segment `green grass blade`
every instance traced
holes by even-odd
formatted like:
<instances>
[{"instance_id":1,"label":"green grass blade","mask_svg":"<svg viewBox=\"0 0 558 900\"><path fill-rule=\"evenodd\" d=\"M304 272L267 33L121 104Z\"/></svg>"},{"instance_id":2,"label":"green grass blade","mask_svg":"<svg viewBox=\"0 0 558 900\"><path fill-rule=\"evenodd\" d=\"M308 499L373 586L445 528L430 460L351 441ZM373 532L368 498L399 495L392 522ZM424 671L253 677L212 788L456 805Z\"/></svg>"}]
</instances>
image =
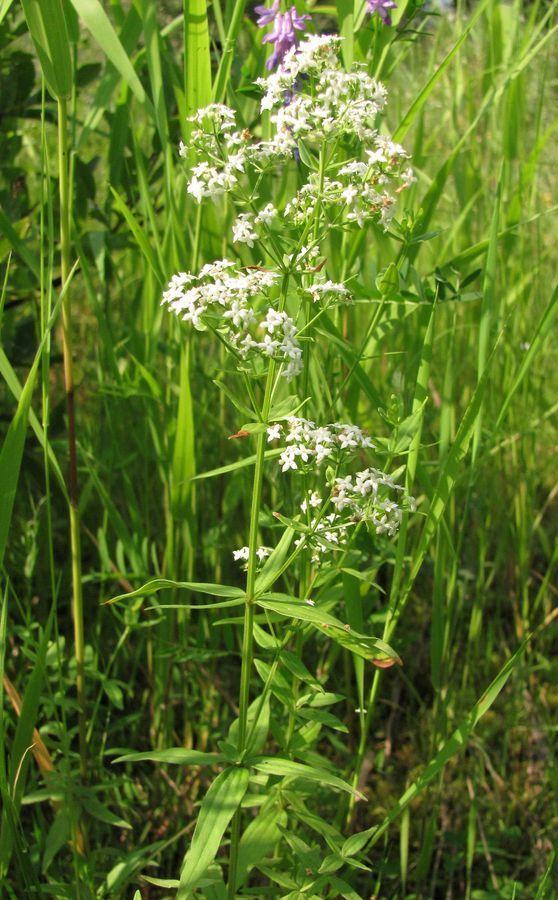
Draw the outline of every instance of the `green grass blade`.
<instances>
[{"instance_id":1,"label":"green grass blade","mask_svg":"<svg viewBox=\"0 0 558 900\"><path fill-rule=\"evenodd\" d=\"M507 412L512 399L534 361L539 356L543 345L551 329L558 310L558 285L557 285L536 328L534 336L517 372L514 377L506 395L496 422L496 429L500 426Z\"/></svg>"},{"instance_id":2,"label":"green grass blade","mask_svg":"<svg viewBox=\"0 0 558 900\"><path fill-rule=\"evenodd\" d=\"M477 381L481 379L485 369L488 355L488 350L494 318L494 309L496 301L496 288L497 254L503 169L502 165L497 185L490 231L488 248L483 285L483 297L481 306L477 358ZM481 440L484 402L481 402L474 430L472 450L472 463L476 460Z\"/></svg>"},{"instance_id":3,"label":"green grass blade","mask_svg":"<svg viewBox=\"0 0 558 900\"><path fill-rule=\"evenodd\" d=\"M489 4L491 0L481 0L456 42L429 79L409 108L393 135L394 141L400 141L404 138L415 119L424 106L437 83L452 61Z\"/></svg>"},{"instance_id":4,"label":"green grass blade","mask_svg":"<svg viewBox=\"0 0 558 900\"><path fill-rule=\"evenodd\" d=\"M56 320L57 315L76 268L77 264L68 277L65 288L58 299L36 354L18 403L16 411L9 427L0 452L0 568L3 562L11 520L28 425L34 386L43 351L50 332Z\"/></svg>"},{"instance_id":5,"label":"green grass blade","mask_svg":"<svg viewBox=\"0 0 558 900\"><path fill-rule=\"evenodd\" d=\"M396 615L392 621L390 633L395 626L396 620L400 616L412 586L421 568L431 543L436 533L449 499L462 470L461 465L467 453L483 398L487 387L491 361L494 355L497 344L491 353L481 380L477 386L460 424L454 443L448 453L442 468L436 489L433 495L418 545L413 552L413 562L409 573L403 585Z\"/></svg>"},{"instance_id":6,"label":"green grass blade","mask_svg":"<svg viewBox=\"0 0 558 900\"><path fill-rule=\"evenodd\" d=\"M459 751L465 747L474 729L480 720L490 708L504 687L520 660L531 638L529 635L522 643L474 705L469 714L461 723L450 738L426 767L422 774L404 793L380 825L349 837L343 846L343 856L352 856L367 847L372 847L415 798L421 794L433 779L437 778L449 760Z\"/></svg>"},{"instance_id":7,"label":"green grass blade","mask_svg":"<svg viewBox=\"0 0 558 900\"><path fill-rule=\"evenodd\" d=\"M8 776L8 786L10 791L12 810L17 816L24 790L26 772L29 764L30 750L33 744L33 731L36 726L36 721L45 674L46 654L54 616L54 607L53 605L37 650L34 666L23 694L21 712L19 716L11 748ZM13 837L6 810L4 809L0 834L0 876L7 871L13 848Z\"/></svg>"},{"instance_id":8,"label":"green grass blade","mask_svg":"<svg viewBox=\"0 0 558 900\"><path fill-rule=\"evenodd\" d=\"M70 98L73 84L73 72L70 41L62 0L21 0L28 27L35 47L48 89L55 99Z\"/></svg>"},{"instance_id":9,"label":"green grass blade","mask_svg":"<svg viewBox=\"0 0 558 900\"><path fill-rule=\"evenodd\" d=\"M235 48L243 17L246 4L246 0L236 0L222 53L220 62L213 88L213 101L218 103L223 102L226 95Z\"/></svg>"},{"instance_id":10,"label":"green grass blade","mask_svg":"<svg viewBox=\"0 0 558 900\"><path fill-rule=\"evenodd\" d=\"M203 0L184 0L185 59L184 64L184 88L186 100L187 115L192 115L197 109L208 105L211 101L212 86L211 81L211 72L210 49L207 14L207 3Z\"/></svg>"},{"instance_id":11,"label":"green grass blade","mask_svg":"<svg viewBox=\"0 0 558 900\"><path fill-rule=\"evenodd\" d=\"M112 24L99 0L71 0L72 5L87 27L100 48L113 65L152 118L156 121L156 115L151 101L147 95L129 58Z\"/></svg>"}]
</instances>

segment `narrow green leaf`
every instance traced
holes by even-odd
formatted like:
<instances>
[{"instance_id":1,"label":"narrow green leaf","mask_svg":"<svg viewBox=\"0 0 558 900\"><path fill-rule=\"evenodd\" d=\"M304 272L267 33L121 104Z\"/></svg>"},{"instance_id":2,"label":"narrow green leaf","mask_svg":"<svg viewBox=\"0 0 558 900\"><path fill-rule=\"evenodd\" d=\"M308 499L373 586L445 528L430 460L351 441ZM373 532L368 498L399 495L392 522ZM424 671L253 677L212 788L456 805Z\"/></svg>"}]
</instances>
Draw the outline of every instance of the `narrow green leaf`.
<instances>
[{"instance_id":1,"label":"narrow green leaf","mask_svg":"<svg viewBox=\"0 0 558 900\"><path fill-rule=\"evenodd\" d=\"M15 415L9 427L0 452L0 566L2 565L9 531L26 436L33 391L39 365L44 347L57 316L59 309L77 266L74 266L54 307L52 315L45 328L45 332L37 351L25 385L21 393Z\"/></svg>"},{"instance_id":2,"label":"narrow green leaf","mask_svg":"<svg viewBox=\"0 0 558 900\"><path fill-rule=\"evenodd\" d=\"M549 333L558 310L558 284L553 292L537 326L529 347L507 392L496 422L496 428L500 426L507 412L509 405L519 386L525 377L535 358L537 358L544 342Z\"/></svg>"},{"instance_id":3,"label":"narrow green leaf","mask_svg":"<svg viewBox=\"0 0 558 900\"><path fill-rule=\"evenodd\" d=\"M222 763L226 759L222 754L199 751L182 748L170 748L160 751L155 751L135 752L126 754L117 758L111 762L115 763L149 761L153 762L174 764L186 766L193 765L210 765Z\"/></svg>"},{"instance_id":4,"label":"narrow green leaf","mask_svg":"<svg viewBox=\"0 0 558 900\"><path fill-rule=\"evenodd\" d=\"M153 106L144 89L123 46L99 0L71 0L72 5L87 27L100 48L128 85L138 100L146 109L155 120L156 118Z\"/></svg>"},{"instance_id":5,"label":"narrow green leaf","mask_svg":"<svg viewBox=\"0 0 558 900\"><path fill-rule=\"evenodd\" d=\"M127 829L131 829L132 826L125 820L111 812L107 807L96 798L92 796L88 796L83 799L83 807L89 815L106 824L116 827Z\"/></svg>"},{"instance_id":6,"label":"narrow green leaf","mask_svg":"<svg viewBox=\"0 0 558 900\"><path fill-rule=\"evenodd\" d=\"M288 527L283 534L278 544L268 558L258 576L255 583L255 590L256 594L267 591L271 588L281 573L290 546L294 536L294 530Z\"/></svg>"},{"instance_id":7,"label":"narrow green leaf","mask_svg":"<svg viewBox=\"0 0 558 900\"><path fill-rule=\"evenodd\" d=\"M502 187L503 169L502 165L497 186L491 223L485 272L483 282L483 297L481 307L477 357L477 380L481 380L486 364L496 302L496 292L495 288L497 264L498 235L500 212L500 200ZM475 424L472 448L472 460L474 465L480 445L482 429L484 403L481 402Z\"/></svg>"},{"instance_id":8,"label":"narrow green leaf","mask_svg":"<svg viewBox=\"0 0 558 900\"><path fill-rule=\"evenodd\" d=\"M133 236L141 250L147 262L160 285L164 286L165 280L154 251L144 231L136 220L136 218L117 191L111 185L110 189L114 199L115 207L123 216Z\"/></svg>"},{"instance_id":9,"label":"narrow green leaf","mask_svg":"<svg viewBox=\"0 0 558 900\"><path fill-rule=\"evenodd\" d=\"M400 658L389 645L379 639L366 636L352 630L349 624L345 625L338 619L314 606L310 606L303 602L290 599L283 599L280 595L271 594L258 597L256 601L258 606L289 618L298 619L310 623L328 637L368 660L374 661L385 657L395 663L401 663Z\"/></svg>"},{"instance_id":10,"label":"narrow green leaf","mask_svg":"<svg viewBox=\"0 0 558 900\"><path fill-rule=\"evenodd\" d=\"M220 62L213 88L213 102L222 103L226 95L227 87L237 40L243 17L246 4L246 0L236 0L233 10L222 53Z\"/></svg>"},{"instance_id":11,"label":"narrow green leaf","mask_svg":"<svg viewBox=\"0 0 558 900\"><path fill-rule=\"evenodd\" d=\"M477 6L455 44L436 68L434 72L413 102L393 135L393 140L400 141L404 138L416 117L425 104L435 86L458 52L460 48L479 19L483 14L490 0L483 0Z\"/></svg>"},{"instance_id":12,"label":"narrow green leaf","mask_svg":"<svg viewBox=\"0 0 558 900\"><path fill-rule=\"evenodd\" d=\"M148 596L158 592L169 588L176 589L182 589L211 595L236 599L236 598L243 599L246 595L239 587L207 583L178 582L169 579L157 578L148 582L141 587L131 592L119 595L104 602L104 605L109 605L124 599L130 599L141 596Z\"/></svg>"},{"instance_id":13,"label":"narrow green leaf","mask_svg":"<svg viewBox=\"0 0 558 900\"><path fill-rule=\"evenodd\" d=\"M225 770L214 780L202 802L191 845L184 859L177 896L177 900L187 900L192 889L205 873L217 854L225 831L241 802L247 789L249 781L249 773L246 768L232 767Z\"/></svg>"},{"instance_id":14,"label":"narrow green leaf","mask_svg":"<svg viewBox=\"0 0 558 900\"><path fill-rule=\"evenodd\" d=\"M358 791L353 789L347 782L325 770L276 756L274 757L263 757L252 759L250 763L252 767L264 774L269 775L292 778L302 778L356 795L362 799L366 798Z\"/></svg>"},{"instance_id":15,"label":"narrow green leaf","mask_svg":"<svg viewBox=\"0 0 558 900\"><path fill-rule=\"evenodd\" d=\"M242 468L254 465L256 460L256 454L245 457L233 463L196 475L195 480L199 480L214 477L232 472ZM264 457L266 461L276 458L282 453L281 447L273 450L266 451Z\"/></svg>"},{"instance_id":16,"label":"narrow green leaf","mask_svg":"<svg viewBox=\"0 0 558 900\"><path fill-rule=\"evenodd\" d=\"M192 515L192 480L196 474L194 410L190 379L190 341L187 340L181 352L180 363L179 390L179 397L172 462L172 485L171 502L173 513L178 519L187 518Z\"/></svg>"}]
</instances>

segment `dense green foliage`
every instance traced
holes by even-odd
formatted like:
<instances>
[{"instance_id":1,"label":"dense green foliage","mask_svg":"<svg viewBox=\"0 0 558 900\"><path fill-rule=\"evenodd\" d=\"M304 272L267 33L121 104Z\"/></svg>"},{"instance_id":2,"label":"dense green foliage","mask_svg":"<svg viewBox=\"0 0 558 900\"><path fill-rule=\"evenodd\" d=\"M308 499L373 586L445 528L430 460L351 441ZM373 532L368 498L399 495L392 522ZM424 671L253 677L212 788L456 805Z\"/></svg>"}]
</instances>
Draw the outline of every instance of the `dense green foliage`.
<instances>
[{"instance_id":1,"label":"dense green foliage","mask_svg":"<svg viewBox=\"0 0 558 900\"><path fill-rule=\"evenodd\" d=\"M389 90L383 128L407 149L418 181L402 194L388 232L376 223L327 235L320 251L327 277L347 282L356 301L324 314L316 325L303 377L277 401L308 401L299 414L320 422L355 422L375 439L376 465L392 473L418 501L394 538L361 529L349 549L315 572L307 561L283 572L298 489L280 473L253 412L265 406L262 371L246 394L241 368L209 331L195 332L159 306L169 277L226 256L252 267L270 263L258 250L232 243L233 205L193 202L178 145L192 130L187 117L213 99L231 104L245 128L256 129L267 50L245 4L135 0L4 3L0 1L0 179L1 343L0 556L1 568L0 887L1 897L172 897L200 897L555 898L558 790L554 752L558 698L556 635L558 381L552 354L558 306L555 263L557 104L556 4L488 1L437 12L402 3L388 28L359 1L310 6L310 31L342 33L344 63L362 62ZM253 532L266 547L280 546L252 589L232 555ZM295 163L271 188L275 200L301 177ZM67 414L68 362L73 359L75 433ZM261 498L253 485L261 467Z\"/></svg>"}]
</instances>

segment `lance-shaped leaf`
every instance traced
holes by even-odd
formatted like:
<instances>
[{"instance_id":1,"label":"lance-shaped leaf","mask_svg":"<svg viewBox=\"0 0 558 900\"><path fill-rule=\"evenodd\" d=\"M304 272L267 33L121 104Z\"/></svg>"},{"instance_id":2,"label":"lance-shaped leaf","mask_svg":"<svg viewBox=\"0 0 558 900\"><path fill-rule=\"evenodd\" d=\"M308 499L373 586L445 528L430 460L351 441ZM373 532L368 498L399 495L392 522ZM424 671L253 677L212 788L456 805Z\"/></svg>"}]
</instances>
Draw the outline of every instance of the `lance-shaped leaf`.
<instances>
[{"instance_id":1,"label":"lance-shaped leaf","mask_svg":"<svg viewBox=\"0 0 558 900\"><path fill-rule=\"evenodd\" d=\"M249 773L246 768L232 767L225 770L214 780L202 802L191 845L184 859L177 896L177 900L186 900L193 888L205 873L217 854L225 831L241 802L247 789L249 781Z\"/></svg>"},{"instance_id":2,"label":"lance-shaped leaf","mask_svg":"<svg viewBox=\"0 0 558 900\"><path fill-rule=\"evenodd\" d=\"M327 636L352 652L378 665L401 664L401 659L391 647L381 640L361 634L328 613L317 607L309 605L302 601L289 598L284 599L281 594L265 594L257 598L256 603L263 608L289 618L298 619L310 623Z\"/></svg>"},{"instance_id":3,"label":"lance-shaped leaf","mask_svg":"<svg viewBox=\"0 0 558 900\"><path fill-rule=\"evenodd\" d=\"M45 79L48 90L56 100L70 97L73 80L71 52L68 30L63 8L62 0L22 0L22 5L29 30Z\"/></svg>"}]
</instances>

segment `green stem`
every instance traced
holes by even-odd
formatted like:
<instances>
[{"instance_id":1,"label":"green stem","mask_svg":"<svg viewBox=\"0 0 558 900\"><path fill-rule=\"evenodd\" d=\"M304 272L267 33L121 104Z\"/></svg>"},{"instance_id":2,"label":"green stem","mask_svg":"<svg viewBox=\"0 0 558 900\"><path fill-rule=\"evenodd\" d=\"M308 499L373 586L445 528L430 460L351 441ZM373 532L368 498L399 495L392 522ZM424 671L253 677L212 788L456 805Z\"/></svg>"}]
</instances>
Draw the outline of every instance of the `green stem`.
<instances>
[{"instance_id":1,"label":"green stem","mask_svg":"<svg viewBox=\"0 0 558 900\"><path fill-rule=\"evenodd\" d=\"M68 421L68 449L69 457L68 480L72 582L72 607L76 668L76 684L79 713L78 721L80 768L81 777L85 778L87 771L87 752L84 673L84 633L80 533L79 500L77 477L77 458L71 324L71 300L69 290L65 296L62 307L64 374ZM70 198L67 107L65 98L58 99L58 152L60 208L61 278L63 289L70 273Z\"/></svg>"},{"instance_id":2,"label":"green stem","mask_svg":"<svg viewBox=\"0 0 558 900\"><path fill-rule=\"evenodd\" d=\"M256 552L258 541L259 512L261 503L266 441L266 432L258 433L250 519L249 542L249 551L241 666L239 709L239 726L238 747L240 760L248 749L246 744L251 671L253 656L253 635L255 590L257 559ZM232 825L229 867L228 898L234 900L238 854L241 826L241 810L237 809ZM267 375L262 410L262 421L268 422L275 375L275 364L272 360ZM286 297L286 282L283 296Z\"/></svg>"}]
</instances>

